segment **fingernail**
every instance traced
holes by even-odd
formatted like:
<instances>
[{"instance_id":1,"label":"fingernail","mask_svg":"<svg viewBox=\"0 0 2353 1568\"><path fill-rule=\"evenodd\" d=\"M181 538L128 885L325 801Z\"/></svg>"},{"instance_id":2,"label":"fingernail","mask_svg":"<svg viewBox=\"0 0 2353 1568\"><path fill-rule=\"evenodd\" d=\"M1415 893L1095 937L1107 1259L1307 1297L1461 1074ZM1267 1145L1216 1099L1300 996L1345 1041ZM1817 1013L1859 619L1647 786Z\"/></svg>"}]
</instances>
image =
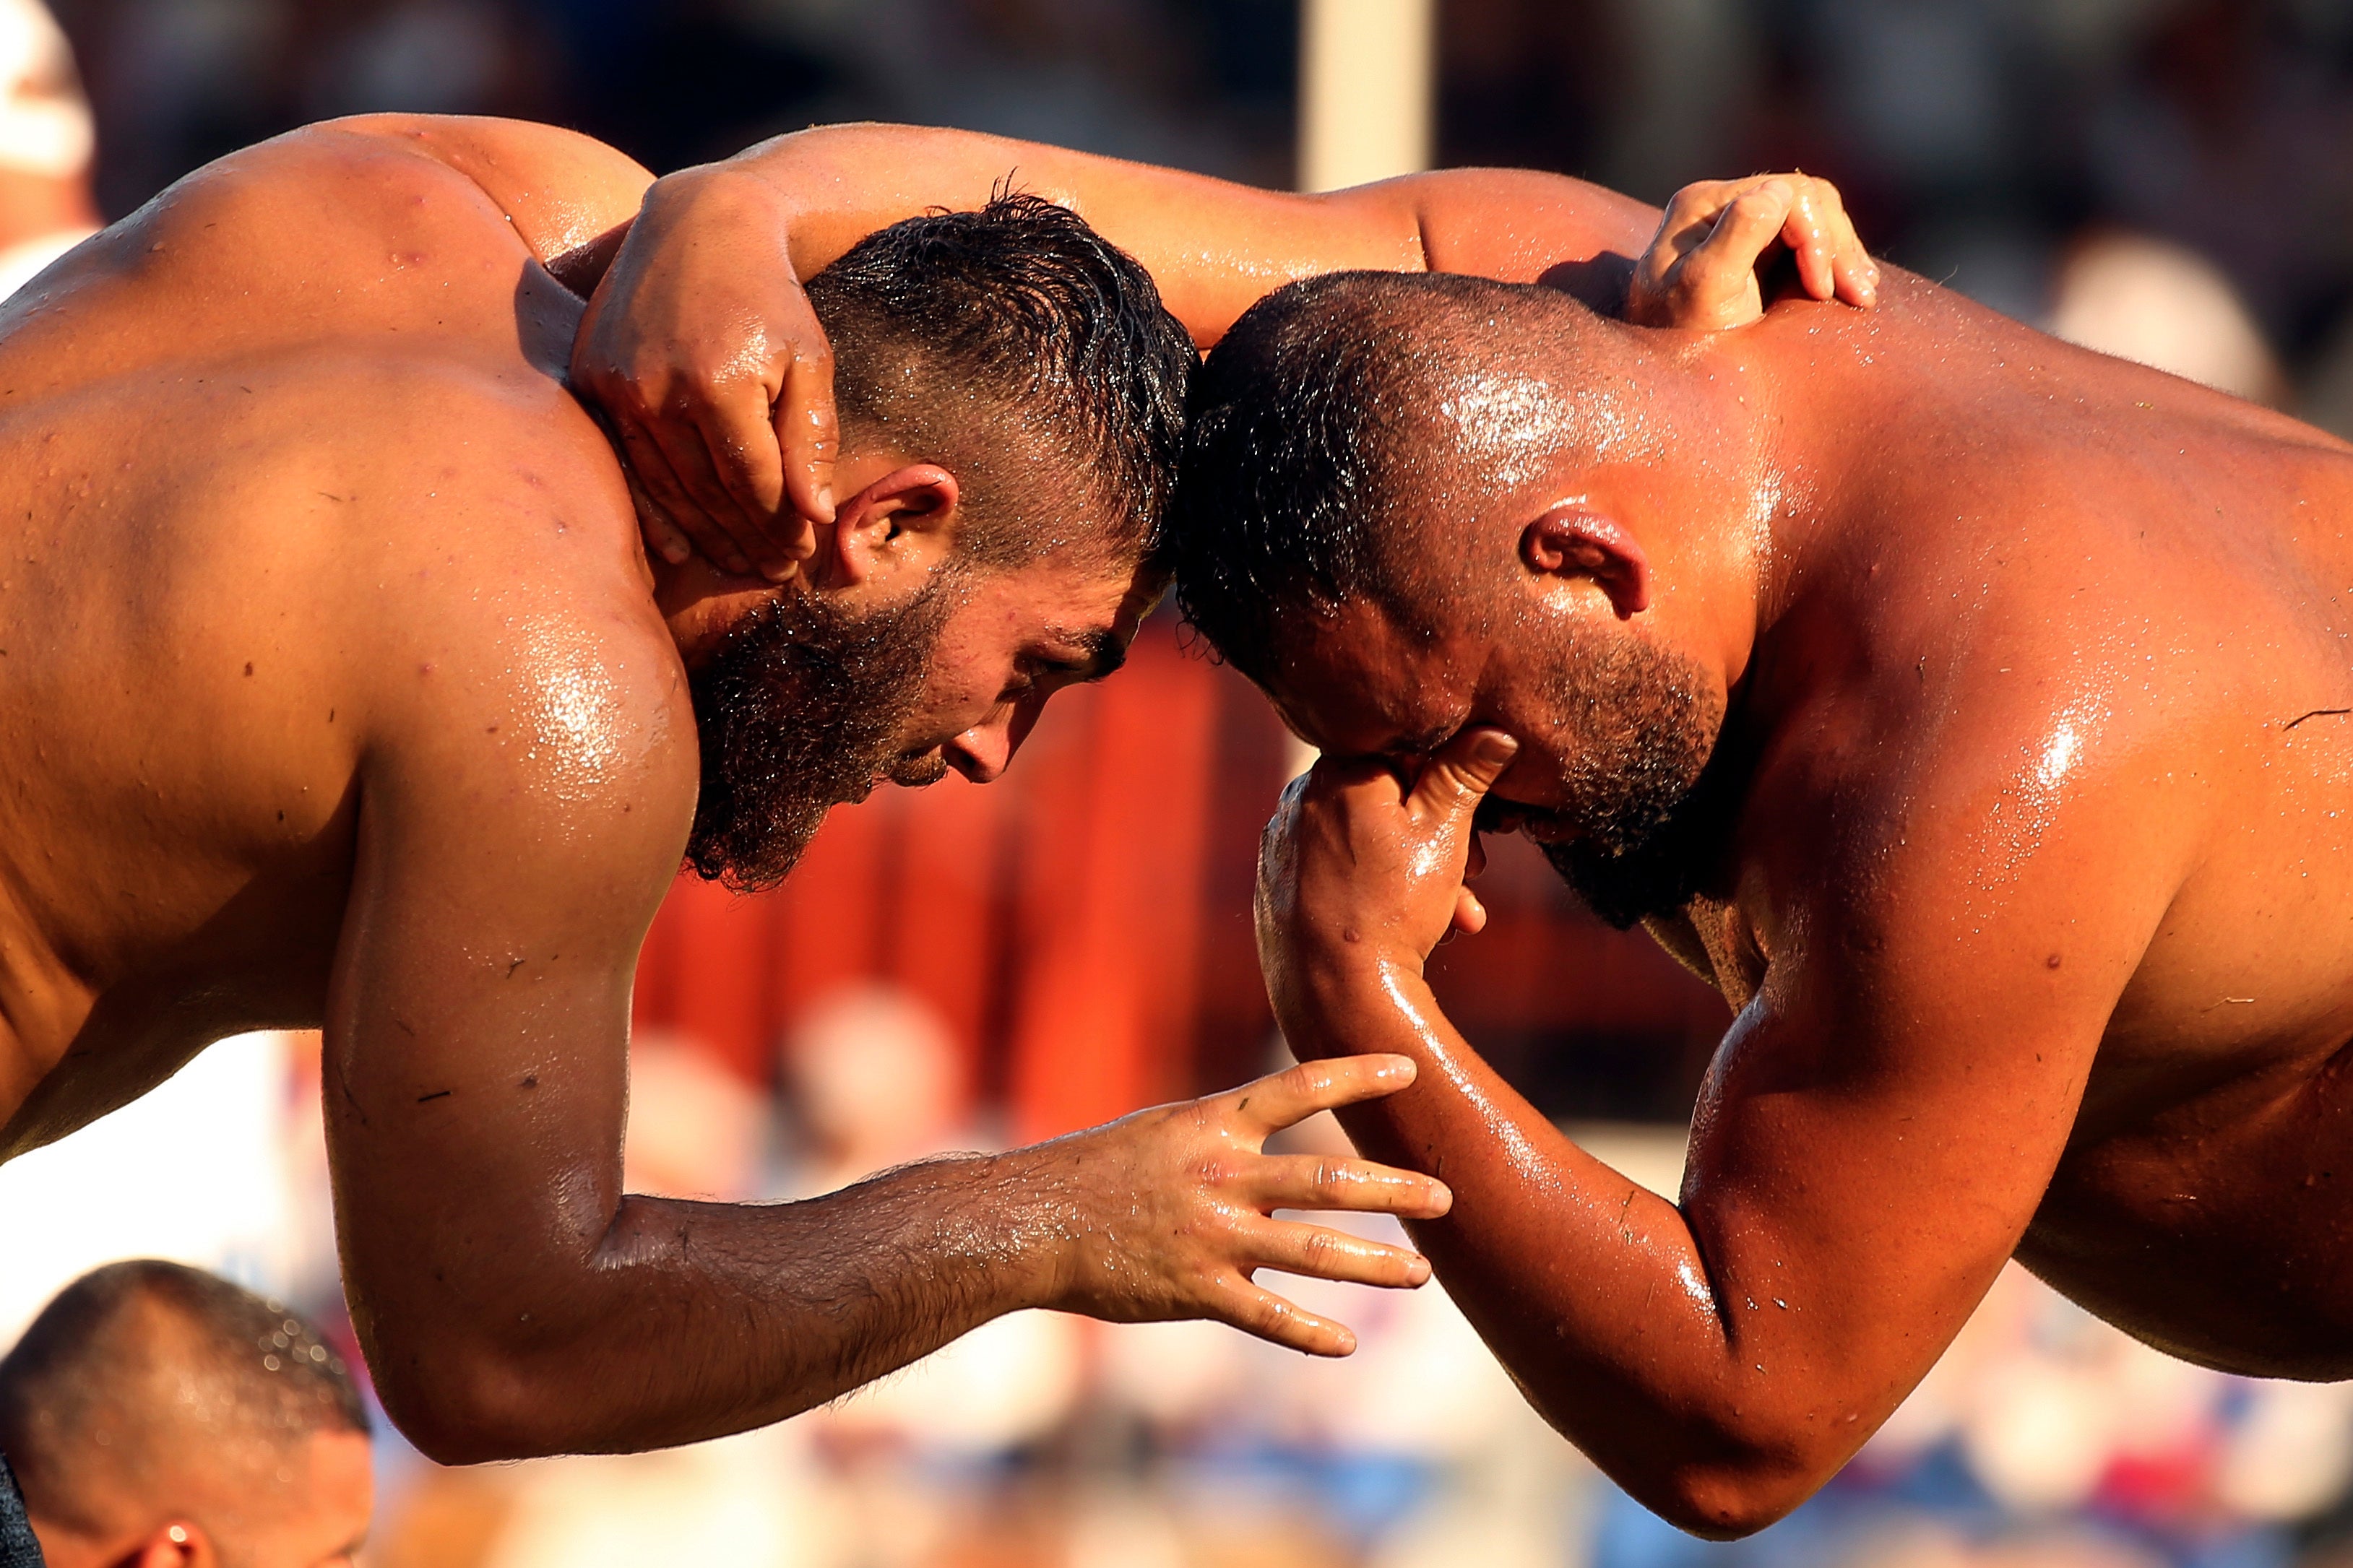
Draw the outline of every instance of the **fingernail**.
<instances>
[{"instance_id":1,"label":"fingernail","mask_svg":"<svg viewBox=\"0 0 2353 1568\"><path fill-rule=\"evenodd\" d=\"M1500 763L1507 762L1516 754L1517 743L1509 736L1498 731L1491 731L1482 736L1476 744L1475 752L1479 760L1490 763Z\"/></svg>"},{"instance_id":2,"label":"fingernail","mask_svg":"<svg viewBox=\"0 0 2353 1568\"><path fill-rule=\"evenodd\" d=\"M796 574L797 567L791 563L765 563L761 567L762 574L770 583L780 584L789 581Z\"/></svg>"},{"instance_id":3,"label":"fingernail","mask_svg":"<svg viewBox=\"0 0 2353 1568\"><path fill-rule=\"evenodd\" d=\"M1442 1215L1451 1212L1452 1198L1451 1188L1442 1184L1433 1183L1430 1196L1433 1217Z\"/></svg>"},{"instance_id":4,"label":"fingernail","mask_svg":"<svg viewBox=\"0 0 2353 1568\"><path fill-rule=\"evenodd\" d=\"M1427 1258L1417 1256L1409 1268L1408 1277L1411 1284L1418 1286L1427 1282L1431 1274L1431 1268Z\"/></svg>"},{"instance_id":5,"label":"fingernail","mask_svg":"<svg viewBox=\"0 0 2353 1568\"><path fill-rule=\"evenodd\" d=\"M834 511L836 505L832 488L828 485L819 487L817 492L817 500L819 507L829 515Z\"/></svg>"},{"instance_id":6,"label":"fingernail","mask_svg":"<svg viewBox=\"0 0 2353 1568\"><path fill-rule=\"evenodd\" d=\"M661 552L668 563L674 565L686 563L691 553L691 546L673 541L661 546Z\"/></svg>"}]
</instances>

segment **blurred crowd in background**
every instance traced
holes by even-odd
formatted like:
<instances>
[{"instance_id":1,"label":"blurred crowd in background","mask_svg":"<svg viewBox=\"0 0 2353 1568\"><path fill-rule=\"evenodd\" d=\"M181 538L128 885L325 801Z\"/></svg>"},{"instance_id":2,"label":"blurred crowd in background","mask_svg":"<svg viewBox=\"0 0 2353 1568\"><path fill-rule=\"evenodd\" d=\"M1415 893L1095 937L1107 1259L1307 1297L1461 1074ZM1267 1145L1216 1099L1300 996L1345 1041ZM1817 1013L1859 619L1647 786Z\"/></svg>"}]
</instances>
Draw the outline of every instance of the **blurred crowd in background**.
<instances>
[{"instance_id":1,"label":"blurred crowd in background","mask_svg":"<svg viewBox=\"0 0 2353 1568\"><path fill-rule=\"evenodd\" d=\"M2339 0L1440 0L1437 142L1440 162L1525 165L1576 173L1655 201L1689 178L1799 165L1840 181L1870 240L1888 256L2016 315L2062 323L2133 308L2095 295L2204 297L2172 326L2253 395L2306 405L2324 422L2353 419L2353 339L2345 318L2353 273L2353 170L2345 159L2353 10ZM1294 6L1269 0L58 0L103 132L97 186L104 213L119 216L196 163L309 119L382 108L526 115L577 126L664 172L816 121L873 118L961 125L1174 163L1262 184L1290 183L1297 30Z\"/></svg>"},{"instance_id":2,"label":"blurred crowd in background","mask_svg":"<svg viewBox=\"0 0 2353 1568\"><path fill-rule=\"evenodd\" d=\"M1039 1313L1003 1321L878 1388L770 1431L663 1455L441 1471L385 1435L375 1564L713 1563L874 1568L1435 1565L1805 1568L2346 1568L2353 1563L2353 1390L2232 1380L2171 1361L2095 1322L2013 1268L1929 1381L1824 1496L1747 1543L1701 1544L1644 1515L1536 1421L1442 1293L1311 1292L1364 1337L1356 1358L1314 1364L1203 1324L1114 1329ZM1658 201L1687 179L1796 165L1837 180L1874 249L2016 317L2353 431L2353 0L1438 0L1437 156L1569 172ZM789 888L761 900L681 882L641 969L628 1155L634 1189L734 1198L808 1196L911 1157L1050 1135L1166 1097L1229 1084L1282 1060L1256 978L1247 917L1251 852L1289 753L1263 704L1162 616L1117 682L1060 698L1005 784L948 784L837 813ZM57 32L30 0L0 4L0 278L16 278L207 158L313 118L381 109L515 114L577 126L664 172L816 121L876 117L985 129L1281 185L1293 181L1298 13L1280 0L56 0ZM0 1343L83 1268L125 1255L179 1257L271 1292L317 1318L356 1365L339 1289L316 1104L316 1038L255 1035L216 1047L157 1095L0 1171ZM1440 997L1518 1085L1630 1176L1672 1193L1693 1090L1725 1018L1720 1004L1647 945L1583 917L1535 859L1505 844L1482 889L1495 928L1440 955Z\"/></svg>"}]
</instances>

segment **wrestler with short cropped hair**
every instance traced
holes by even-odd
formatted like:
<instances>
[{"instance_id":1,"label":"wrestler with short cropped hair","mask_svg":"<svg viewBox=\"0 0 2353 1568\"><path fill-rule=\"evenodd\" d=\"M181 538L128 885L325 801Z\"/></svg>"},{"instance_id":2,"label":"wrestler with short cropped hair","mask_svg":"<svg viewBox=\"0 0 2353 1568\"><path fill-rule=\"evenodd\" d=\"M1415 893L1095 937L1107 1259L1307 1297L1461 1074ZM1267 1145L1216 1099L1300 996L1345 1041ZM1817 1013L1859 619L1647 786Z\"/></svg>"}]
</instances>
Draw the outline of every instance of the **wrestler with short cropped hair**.
<instances>
[{"instance_id":1,"label":"wrestler with short cropped hair","mask_svg":"<svg viewBox=\"0 0 2353 1568\"><path fill-rule=\"evenodd\" d=\"M0 1364L0 1441L20 1480L47 1568L231 1564L237 1568L348 1568L366 1534L374 1500L369 1423L360 1394L343 1363L301 1318L226 1280L184 1265L151 1259L110 1264L69 1284L38 1315Z\"/></svg>"},{"instance_id":2,"label":"wrestler with short cropped hair","mask_svg":"<svg viewBox=\"0 0 2353 1568\"><path fill-rule=\"evenodd\" d=\"M647 176L612 151L562 132L501 122L386 120L315 127L213 164L46 273L0 312L0 466L8 492L0 728L16 738L7 838L29 847L5 868L0 1152L37 1147L146 1089L213 1037L255 1026L325 1023L325 1108L347 1288L385 1406L421 1447L447 1460L657 1446L748 1427L834 1396L1008 1310L1050 1303L1120 1318L1216 1313L1306 1348L1345 1352L1345 1329L1297 1312L1248 1277L1264 1263L1402 1286L1426 1271L1410 1253L1269 1215L1278 1205L1438 1210L1444 1189L1421 1176L1258 1154L1275 1124L1405 1081L1396 1063L1352 1061L1013 1155L927 1163L806 1205L736 1206L627 1196L619 1184L629 994L638 942L681 859L752 887L784 877L830 804L955 768L991 778L1053 689L1113 669L1161 576L1142 570L1173 476L1191 346L1139 268L1061 208L1016 196L867 237L816 280L842 336L848 406L843 504L806 580L786 586L646 558L614 449L560 380L602 237L627 224Z\"/></svg>"},{"instance_id":3,"label":"wrestler with short cropped hair","mask_svg":"<svg viewBox=\"0 0 2353 1568\"><path fill-rule=\"evenodd\" d=\"M1210 356L1198 384L1174 529L1182 602L1325 759L1287 795L1266 837L1260 884L1260 950L1285 1037L1303 1055L1385 1049L1422 1064L1413 1091L1343 1115L1372 1155L1446 1173L1456 1207L1416 1237L1535 1405L1642 1501L1694 1531L1735 1535L1770 1522L1829 1479L1926 1373L2011 1256L2099 1315L2172 1354L2249 1375L2353 1376L2353 1104L2345 1089L2353 992L2353 447L2277 414L2050 339L1905 276L1869 317L1790 301L1746 330L1706 340L1606 321L1556 293L1475 280L1357 273L1301 282L1255 306ZM1519 831L1613 924L1639 921L1721 992L1736 1014L1701 1092L1680 1205L1654 1196L1582 1152L1494 1077L1432 1003L1421 965L1448 929L1478 930L1478 832Z\"/></svg>"},{"instance_id":4,"label":"wrestler with short cropped hair","mask_svg":"<svg viewBox=\"0 0 2353 1568\"><path fill-rule=\"evenodd\" d=\"M1145 268L1065 207L983 184L899 210L844 195L848 216L765 235L784 289L833 343L844 398L830 503L788 584L645 549L619 452L565 383L586 301L635 227L649 176L610 148L550 127L386 116L312 127L210 164L37 276L0 315L0 1157L52 1141L153 1087L211 1039L251 1027L324 1025L324 1109L347 1296L385 1410L427 1454L452 1462L677 1444L758 1426L837 1396L1008 1310L1049 1306L1118 1320L1211 1317L1309 1352L1346 1354L1352 1335L1258 1284L1260 1268L1405 1287L1427 1278L1419 1256L1274 1213L1332 1207L1434 1217L1449 1201L1439 1181L1366 1162L1264 1154L1265 1136L1319 1110L1398 1090L1414 1069L1389 1057L1321 1063L1024 1151L917 1163L809 1203L750 1206L636 1196L621 1186L629 996L639 942L681 863L754 888L784 878L828 808L887 781L996 777L1055 689L1110 673L1167 576L1158 553L1197 338L1221 331L1270 265L1246 223L1218 255L1158 258L1194 320L1173 316ZM1814 185L1733 192L1700 238L1662 246L1659 278L1710 279L1677 308L1754 307L1754 263ZM1630 234L1648 215L1562 181L1552 216L1514 234L1508 262L1604 215ZM1791 237L1824 293L1844 224ZM1363 236L1282 230L1293 271ZM1260 206L1256 194L1190 187L1197 223Z\"/></svg>"}]
</instances>

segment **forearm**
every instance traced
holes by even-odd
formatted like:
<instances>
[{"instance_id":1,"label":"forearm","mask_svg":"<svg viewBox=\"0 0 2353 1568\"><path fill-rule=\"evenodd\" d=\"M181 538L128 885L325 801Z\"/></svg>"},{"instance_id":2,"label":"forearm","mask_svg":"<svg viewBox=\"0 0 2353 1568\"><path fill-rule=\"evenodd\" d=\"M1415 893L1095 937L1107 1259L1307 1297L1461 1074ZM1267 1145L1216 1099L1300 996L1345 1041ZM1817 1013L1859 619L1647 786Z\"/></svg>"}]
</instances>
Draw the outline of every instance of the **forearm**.
<instances>
[{"instance_id":1,"label":"forearm","mask_svg":"<svg viewBox=\"0 0 2353 1568\"><path fill-rule=\"evenodd\" d=\"M712 222L777 223L789 237L795 270L807 278L873 230L934 207L976 208L1005 183L1069 205L1152 271L1170 309L1206 347L1261 296L1293 279L1347 268L1461 271L1522 281L1611 252L1631 258L1658 224L1654 208L1565 176L1511 171L1447 170L1316 196L1269 191L1169 169L964 132L887 125L841 125L781 136L727 161L657 183L650 201L702 203Z\"/></svg>"},{"instance_id":2,"label":"forearm","mask_svg":"<svg viewBox=\"0 0 2353 1568\"><path fill-rule=\"evenodd\" d=\"M765 1206L621 1197L605 1226L532 1256L506 1247L449 1257L428 1273L393 1258L383 1295L364 1288L365 1248L353 1248L354 1313L392 1415L426 1450L448 1462L655 1447L704 1439L770 1423L821 1404L913 1361L994 1317L1053 1299L1055 1248L1071 1220L1049 1162L1029 1152L928 1162L818 1199Z\"/></svg>"},{"instance_id":3,"label":"forearm","mask_svg":"<svg viewBox=\"0 0 2353 1568\"><path fill-rule=\"evenodd\" d=\"M1420 1064L1413 1089L1342 1118L1366 1155L1441 1177L1457 1195L1449 1217L1416 1227L1416 1238L1454 1298L1546 1418L1647 1505L1692 1531L1740 1533L1778 1516L1841 1464L1878 1419L1852 1420L1818 1359L1800 1352L1770 1282L1744 1278L1739 1258L1707 1256L1680 1210L1577 1148L1496 1076L1446 1021L1419 974L1397 969L1289 989L1280 1011L1286 1037L1303 1057L1357 1050L1396 1051Z\"/></svg>"}]
</instances>

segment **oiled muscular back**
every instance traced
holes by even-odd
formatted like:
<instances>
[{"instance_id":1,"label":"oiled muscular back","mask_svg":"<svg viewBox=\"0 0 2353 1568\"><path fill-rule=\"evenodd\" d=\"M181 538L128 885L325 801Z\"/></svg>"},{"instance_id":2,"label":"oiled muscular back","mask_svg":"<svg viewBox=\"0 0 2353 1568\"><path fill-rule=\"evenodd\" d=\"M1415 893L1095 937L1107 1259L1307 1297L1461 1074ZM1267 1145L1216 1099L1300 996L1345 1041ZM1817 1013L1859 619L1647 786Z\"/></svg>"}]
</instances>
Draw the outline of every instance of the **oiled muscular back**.
<instances>
[{"instance_id":1,"label":"oiled muscular back","mask_svg":"<svg viewBox=\"0 0 2353 1568\"><path fill-rule=\"evenodd\" d=\"M2142 795L2164 800L2168 834L2115 847L2137 870L2171 859L2171 916L2157 932L2109 1031L2087 1112L2095 1122L2137 1058L2337 1044L2353 1036L2353 726L2329 710L2353 707L2353 448L2307 426L2162 374L2067 346L1935 290L1901 285L1876 317L1810 335L1836 392L1880 414L1841 486L1871 524L1853 531L1844 571L1814 595L1805 647L1816 658L1836 644L1873 692L1850 759L1890 805L1915 798L1975 813L1970 863L1951 868L1957 906L1991 920L2010 876L2101 772L2132 773ZM1865 360L1862 374L1840 384L1838 337ZM1856 694L1815 669L1822 703ZM2262 1004L2223 1003L2256 988Z\"/></svg>"},{"instance_id":2,"label":"oiled muscular back","mask_svg":"<svg viewBox=\"0 0 2353 1568\"><path fill-rule=\"evenodd\" d=\"M358 761L387 679L432 680L436 636L470 637L451 615L521 626L534 595L646 617L624 492L603 438L556 382L579 305L534 258L571 251L633 212L645 175L619 155L566 133L489 122L374 121L299 133L211 165L83 248L0 310L0 1153L49 1137L142 1090L210 1035L263 1022L314 1021L348 880Z\"/></svg>"},{"instance_id":3,"label":"oiled muscular back","mask_svg":"<svg viewBox=\"0 0 2353 1568\"><path fill-rule=\"evenodd\" d=\"M2166 1348L2241 1370L2342 1377L2353 1367L2353 1270L2343 1264L2353 1222L2329 1173L2353 1170L2353 1120L2340 1088L2353 1031L2353 450L2316 430L2153 372L2073 349L1918 285L1896 284L1873 320L1794 313L1767 323L1767 345L1830 460L1838 554L1816 563L1753 670L1746 700L1778 726L1744 817L1743 885L1694 913L1726 937L1713 949L1787 1016L1810 1020L1901 995L1850 1037L1968 1077L2015 1068L2025 1076L1998 1112L1982 1089L1939 1108L1951 1128L2003 1141L1972 1201L2011 1222L1997 1177L2034 1209L2018 1255L2085 1304ZM1905 1153L1847 1128L1838 1155L1851 1173Z\"/></svg>"}]
</instances>

